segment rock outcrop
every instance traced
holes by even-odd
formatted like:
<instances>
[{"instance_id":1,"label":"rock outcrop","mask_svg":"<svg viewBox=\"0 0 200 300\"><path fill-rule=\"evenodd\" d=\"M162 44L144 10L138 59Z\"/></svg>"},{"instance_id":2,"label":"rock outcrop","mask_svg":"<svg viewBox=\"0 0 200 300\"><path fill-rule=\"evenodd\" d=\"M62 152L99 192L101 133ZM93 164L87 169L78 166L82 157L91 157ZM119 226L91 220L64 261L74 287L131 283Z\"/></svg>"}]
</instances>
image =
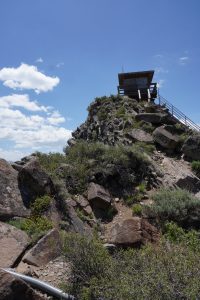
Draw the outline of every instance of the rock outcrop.
<instances>
[{"instance_id":1,"label":"rock outcrop","mask_svg":"<svg viewBox=\"0 0 200 300\"><path fill-rule=\"evenodd\" d=\"M88 188L88 199L92 206L94 207L94 206L99 208L106 209L111 205L111 197L108 191L106 191L103 187L99 185L94 183L90 183L89 187Z\"/></svg>"},{"instance_id":2,"label":"rock outcrop","mask_svg":"<svg viewBox=\"0 0 200 300\"><path fill-rule=\"evenodd\" d=\"M117 245L128 246L140 246L148 242L157 242L159 238L159 233L157 229L148 222L148 221L138 217L133 217L131 218L125 219L121 222L117 224L116 224L111 228L110 237L109 243Z\"/></svg>"},{"instance_id":3,"label":"rock outcrop","mask_svg":"<svg viewBox=\"0 0 200 300\"><path fill-rule=\"evenodd\" d=\"M23 281L6 272L2 270L0 270L0 299L3 300L42 300L46 299L46 298L42 296L31 288L30 286Z\"/></svg>"},{"instance_id":4,"label":"rock outcrop","mask_svg":"<svg viewBox=\"0 0 200 300\"><path fill-rule=\"evenodd\" d=\"M188 138L185 142L182 148L182 152L186 155L185 156L192 160L200 160L200 135L195 135L188 137Z\"/></svg>"},{"instance_id":5,"label":"rock outcrop","mask_svg":"<svg viewBox=\"0 0 200 300\"><path fill-rule=\"evenodd\" d=\"M54 193L53 184L49 176L41 167L37 158L34 158L29 161L23 166L19 172L18 179L19 177L19 186L23 199L23 200L26 204L28 208L32 202L39 196L43 196L45 194L50 194Z\"/></svg>"},{"instance_id":6,"label":"rock outcrop","mask_svg":"<svg viewBox=\"0 0 200 300\"><path fill-rule=\"evenodd\" d=\"M23 201L20 191L18 187L18 172L12 168L12 166L7 162L3 159L0 159L0 220L4 221L9 219L15 216L24 217L29 215L29 211L26 208Z\"/></svg>"},{"instance_id":7,"label":"rock outcrop","mask_svg":"<svg viewBox=\"0 0 200 300\"><path fill-rule=\"evenodd\" d=\"M178 148L180 139L179 139L178 135L173 134L168 130L169 126L165 126L166 125L156 128L154 132L153 133L153 137L155 142L161 146L166 149L174 150Z\"/></svg>"},{"instance_id":8,"label":"rock outcrop","mask_svg":"<svg viewBox=\"0 0 200 300\"><path fill-rule=\"evenodd\" d=\"M23 253L29 244L30 242L28 235L24 232L8 224L0 222L0 268L7 267L13 267L14 264L17 260Z\"/></svg>"}]
</instances>

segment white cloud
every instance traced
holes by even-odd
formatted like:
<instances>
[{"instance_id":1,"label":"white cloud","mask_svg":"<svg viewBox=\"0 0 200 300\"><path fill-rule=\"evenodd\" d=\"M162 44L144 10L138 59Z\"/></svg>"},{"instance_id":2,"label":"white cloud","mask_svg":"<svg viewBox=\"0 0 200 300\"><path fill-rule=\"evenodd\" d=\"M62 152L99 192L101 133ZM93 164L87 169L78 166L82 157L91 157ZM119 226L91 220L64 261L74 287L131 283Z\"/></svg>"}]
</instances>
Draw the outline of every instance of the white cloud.
<instances>
[{"instance_id":1,"label":"white cloud","mask_svg":"<svg viewBox=\"0 0 200 300\"><path fill-rule=\"evenodd\" d=\"M182 65L186 65L187 61L188 63L189 57L187 56L182 56L184 57L180 57L179 60L179 64Z\"/></svg>"},{"instance_id":2,"label":"white cloud","mask_svg":"<svg viewBox=\"0 0 200 300\"><path fill-rule=\"evenodd\" d=\"M14 148L18 149L19 148L27 150L28 148L30 154L35 149L43 149L41 148L49 149L49 151L54 151L51 149L55 148L55 149L63 147L71 136L71 131L63 127L55 126L61 122L57 121L53 122L52 120L48 120L48 117L42 117L38 115L31 115L29 116L24 114L18 110L13 110L9 108L0 108L0 140L5 140L14 143ZM51 114L54 116L51 118L62 118L58 112L56 112Z\"/></svg>"},{"instance_id":3,"label":"white cloud","mask_svg":"<svg viewBox=\"0 0 200 300\"><path fill-rule=\"evenodd\" d=\"M63 66L65 64L62 62L60 62L56 64L56 67L59 68Z\"/></svg>"},{"instance_id":4,"label":"white cloud","mask_svg":"<svg viewBox=\"0 0 200 300\"><path fill-rule=\"evenodd\" d=\"M60 81L58 77L53 77L47 76L39 71L38 71L37 67L22 63L19 67L15 68L4 68L0 69L0 80L3 81L4 86L11 88L15 90L18 89L18 90L31 89L35 91L37 93L50 91L59 84L59 80Z\"/></svg>"},{"instance_id":5,"label":"white cloud","mask_svg":"<svg viewBox=\"0 0 200 300\"><path fill-rule=\"evenodd\" d=\"M36 63L43 63L44 61L40 56L37 60L36 58Z\"/></svg>"},{"instance_id":6,"label":"white cloud","mask_svg":"<svg viewBox=\"0 0 200 300\"><path fill-rule=\"evenodd\" d=\"M169 71L165 69L162 67L156 67L155 69L156 73L159 73L157 74L161 73L165 74L169 72Z\"/></svg>"},{"instance_id":7,"label":"white cloud","mask_svg":"<svg viewBox=\"0 0 200 300\"><path fill-rule=\"evenodd\" d=\"M46 112L51 108L49 107L42 106L37 103L37 101L31 101L28 94L12 94L12 95L4 96L0 97L0 108L6 108L17 107L21 107L27 110L32 111L42 111Z\"/></svg>"},{"instance_id":8,"label":"white cloud","mask_svg":"<svg viewBox=\"0 0 200 300\"><path fill-rule=\"evenodd\" d=\"M57 125L57 124L65 122L65 118L63 116L62 117L58 111L54 111L51 115L51 116L47 118L48 122L53 125Z\"/></svg>"},{"instance_id":9,"label":"white cloud","mask_svg":"<svg viewBox=\"0 0 200 300\"><path fill-rule=\"evenodd\" d=\"M21 158L31 154L30 152L17 150L13 149L6 150L2 148L0 148L0 158L3 158L7 160L7 161L11 161L13 162L21 159Z\"/></svg>"},{"instance_id":10,"label":"white cloud","mask_svg":"<svg viewBox=\"0 0 200 300\"><path fill-rule=\"evenodd\" d=\"M160 79L159 81L158 79L158 85L157 83L158 88L162 88L165 82L165 80L164 79Z\"/></svg>"}]
</instances>

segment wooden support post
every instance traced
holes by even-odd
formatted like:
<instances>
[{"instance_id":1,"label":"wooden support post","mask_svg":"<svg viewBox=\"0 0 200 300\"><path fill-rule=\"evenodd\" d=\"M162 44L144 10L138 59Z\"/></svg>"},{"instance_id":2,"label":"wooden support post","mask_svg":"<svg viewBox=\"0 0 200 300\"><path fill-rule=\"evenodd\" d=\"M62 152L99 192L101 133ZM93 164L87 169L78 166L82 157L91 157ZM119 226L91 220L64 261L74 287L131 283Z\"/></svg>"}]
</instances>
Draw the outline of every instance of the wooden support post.
<instances>
[{"instance_id":1,"label":"wooden support post","mask_svg":"<svg viewBox=\"0 0 200 300\"><path fill-rule=\"evenodd\" d=\"M138 95L140 101L141 99L141 94L139 88L138 90Z\"/></svg>"},{"instance_id":2,"label":"wooden support post","mask_svg":"<svg viewBox=\"0 0 200 300\"><path fill-rule=\"evenodd\" d=\"M151 96L150 91L151 90L147 89L148 97L148 102L152 101L151 100Z\"/></svg>"}]
</instances>

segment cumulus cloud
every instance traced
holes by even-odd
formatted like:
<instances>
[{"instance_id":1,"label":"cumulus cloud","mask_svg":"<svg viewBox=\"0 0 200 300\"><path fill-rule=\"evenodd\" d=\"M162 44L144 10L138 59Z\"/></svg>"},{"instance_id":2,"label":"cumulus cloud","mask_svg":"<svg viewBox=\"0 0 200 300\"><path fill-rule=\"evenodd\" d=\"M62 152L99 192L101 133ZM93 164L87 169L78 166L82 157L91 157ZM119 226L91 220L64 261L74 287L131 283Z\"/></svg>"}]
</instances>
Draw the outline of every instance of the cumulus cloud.
<instances>
[{"instance_id":1,"label":"cumulus cloud","mask_svg":"<svg viewBox=\"0 0 200 300\"><path fill-rule=\"evenodd\" d=\"M53 125L55 125L65 122L65 118L63 116L62 117L58 111L55 111L51 113L50 117L47 118L48 122Z\"/></svg>"},{"instance_id":2,"label":"cumulus cloud","mask_svg":"<svg viewBox=\"0 0 200 300\"><path fill-rule=\"evenodd\" d=\"M46 107L38 104L37 101L31 101L28 94L12 94L12 95L4 96L0 97L0 108L4 108L19 107L23 108L30 111L42 111L47 112L50 108L51 107Z\"/></svg>"},{"instance_id":3,"label":"cumulus cloud","mask_svg":"<svg viewBox=\"0 0 200 300\"><path fill-rule=\"evenodd\" d=\"M53 148L57 149L59 147L63 146L66 142L71 136L71 131L63 127L55 126L61 122L49 120L47 116L43 117L39 115L24 115L21 111L8 108L0 108L0 140L6 140L10 142L14 143L14 148L18 149L19 148L29 149L29 153L34 151L32 149L38 149L45 148L50 150L51 152ZM62 118L57 111L54 116L52 112L53 118Z\"/></svg>"},{"instance_id":4,"label":"cumulus cloud","mask_svg":"<svg viewBox=\"0 0 200 300\"><path fill-rule=\"evenodd\" d=\"M179 64L182 65L186 65L189 59L189 57L187 56L182 56L184 57L180 57L179 60Z\"/></svg>"},{"instance_id":5,"label":"cumulus cloud","mask_svg":"<svg viewBox=\"0 0 200 300\"><path fill-rule=\"evenodd\" d=\"M47 76L38 70L36 66L26 64L22 63L19 67L15 68L11 67L12 68L4 68L0 69L0 80L3 82L4 86L8 87L15 90L20 90L31 89L38 93L50 91L59 84L59 80L60 81L58 77L53 77Z\"/></svg>"},{"instance_id":6,"label":"cumulus cloud","mask_svg":"<svg viewBox=\"0 0 200 300\"><path fill-rule=\"evenodd\" d=\"M37 60L36 58L36 63L43 63L44 61L40 56Z\"/></svg>"}]
</instances>

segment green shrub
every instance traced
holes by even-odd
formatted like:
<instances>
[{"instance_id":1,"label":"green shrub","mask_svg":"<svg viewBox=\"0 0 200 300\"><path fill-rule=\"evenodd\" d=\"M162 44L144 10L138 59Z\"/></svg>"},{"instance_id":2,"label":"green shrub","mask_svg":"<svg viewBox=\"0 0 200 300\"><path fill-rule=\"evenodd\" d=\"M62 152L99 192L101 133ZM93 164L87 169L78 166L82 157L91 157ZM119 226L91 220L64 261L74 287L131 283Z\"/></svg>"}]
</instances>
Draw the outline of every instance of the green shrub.
<instances>
[{"instance_id":1,"label":"green shrub","mask_svg":"<svg viewBox=\"0 0 200 300\"><path fill-rule=\"evenodd\" d=\"M187 191L180 189L162 189L155 193L153 196L154 203L150 206L146 206L145 209L146 213L151 216L156 217L161 225L167 221L173 221L182 226L189 226L192 221L189 217L195 216L195 219L200 221L200 215L198 215L198 210L200 207L200 200Z\"/></svg>"},{"instance_id":2,"label":"green shrub","mask_svg":"<svg viewBox=\"0 0 200 300\"><path fill-rule=\"evenodd\" d=\"M119 108L116 113L116 117L119 118L124 116L126 112L125 107L123 107L123 106Z\"/></svg>"},{"instance_id":3,"label":"green shrub","mask_svg":"<svg viewBox=\"0 0 200 300\"><path fill-rule=\"evenodd\" d=\"M105 274L107 267L109 263L110 259L109 255L107 251L102 245L100 241L95 238L89 238L82 236L78 234L70 233L66 233L63 238L63 253L67 260L71 263L71 267L73 276L73 283L85 284L89 282L89 280L93 277L99 278Z\"/></svg>"},{"instance_id":4,"label":"green shrub","mask_svg":"<svg viewBox=\"0 0 200 300\"><path fill-rule=\"evenodd\" d=\"M66 182L67 187L70 193L81 193L86 189L87 185L96 174L102 174L98 178L98 183L106 187L107 187L108 182L107 178L115 178L114 184L118 186L122 193L127 188L133 189L134 183L147 175L148 171L149 159L141 151L138 145L128 146L119 145L113 146L105 145L101 143L89 143L85 141L81 141L76 143L73 147L66 147L65 150L67 163L71 165L63 171L63 178ZM116 186L112 189L115 193ZM112 188L110 183L109 184L108 188Z\"/></svg>"},{"instance_id":5,"label":"green shrub","mask_svg":"<svg viewBox=\"0 0 200 300\"><path fill-rule=\"evenodd\" d=\"M49 207L52 200L51 196L45 195L41 197L37 197L31 206L31 212L33 216L41 216Z\"/></svg>"},{"instance_id":6,"label":"green shrub","mask_svg":"<svg viewBox=\"0 0 200 300\"><path fill-rule=\"evenodd\" d=\"M193 161L192 164L192 170L197 174L195 175L200 176L200 161Z\"/></svg>"},{"instance_id":7,"label":"green shrub","mask_svg":"<svg viewBox=\"0 0 200 300\"><path fill-rule=\"evenodd\" d=\"M141 193L145 193L146 189L146 184L147 183L143 182L139 184L138 187L138 191Z\"/></svg>"},{"instance_id":8,"label":"green shrub","mask_svg":"<svg viewBox=\"0 0 200 300\"><path fill-rule=\"evenodd\" d=\"M49 230L53 227L53 225L51 221L46 217L40 217L42 216L34 218L32 217L28 219L22 219L10 220L9 223L11 225L26 232L31 237L32 241L36 241L37 240Z\"/></svg>"},{"instance_id":9,"label":"green shrub","mask_svg":"<svg viewBox=\"0 0 200 300\"><path fill-rule=\"evenodd\" d=\"M139 204L134 204L132 207L132 211L133 215L141 216L142 214L142 206Z\"/></svg>"},{"instance_id":10,"label":"green shrub","mask_svg":"<svg viewBox=\"0 0 200 300\"><path fill-rule=\"evenodd\" d=\"M61 163L66 163L66 158L64 154L58 153L51 153L51 152L47 154L39 152L36 152L36 154L39 159L40 164L48 173L53 174L54 174L54 171L59 167Z\"/></svg>"},{"instance_id":11,"label":"green shrub","mask_svg":"<svg viewBox=\"0 0 200 300\"><path fill-rule=\"evenodd\" d=\"M69 234L65 239L65 243L64 253L68 262L71 264L72 276L71 284L68 287L68 292L73 293L79 300L97 300L102 299L111 300L115 299L126 300L140 299L141 300L159 300L164 299L169 300L174 299L179 300L200 299L200 284L199 280L200 270L200 252L192 249L186 244L172 243L168 240L162 242L155 247L149 245L141 249L117 250L111 257L98 240L90 239L73 234Z\"/></svg>"},{"instance_id":12,"label":"green shrub","mask_svg":"<svg viewBox=\"0 0 200 300\"><path fill-rule=\"evenodd\" d=\"M182 228L178 226L175 222L168 222L165 224L164 233L164 237L171 242L174 243L186 245L191 249L194 251L200 251L200 239L199 232L198 232L194 230L186 231Z\"/></svg>"}]
</instances>

